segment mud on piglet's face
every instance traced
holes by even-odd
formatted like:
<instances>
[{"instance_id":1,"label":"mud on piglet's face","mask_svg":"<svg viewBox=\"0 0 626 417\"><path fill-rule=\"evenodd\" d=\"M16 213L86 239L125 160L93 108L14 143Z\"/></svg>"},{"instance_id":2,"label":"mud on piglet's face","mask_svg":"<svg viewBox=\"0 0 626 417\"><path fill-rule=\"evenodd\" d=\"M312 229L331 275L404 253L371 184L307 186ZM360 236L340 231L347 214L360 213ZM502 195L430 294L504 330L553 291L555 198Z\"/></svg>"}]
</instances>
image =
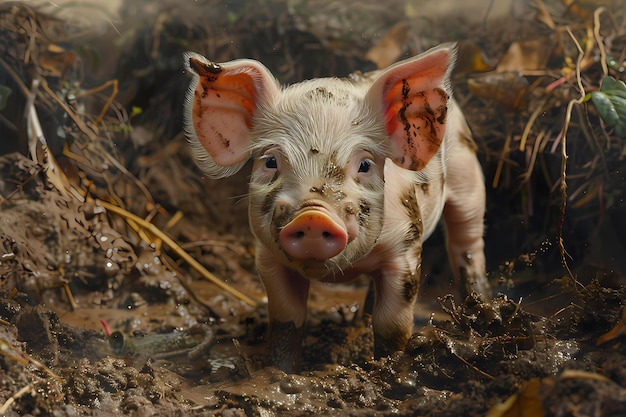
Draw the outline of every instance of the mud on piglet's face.
<instances>
[{"instance_id":1,"label":"mud on piglet's face","mask_svg":"<svg viewBox=\"0 0 626 417\"><path fill-rule=\"evenodd\" d=\"M253 233L293 268L309 275L315 270L321 275L340 271L368 253L374 245L382 226L384 143L380 143L380 132L372 126L371 117L363 113L364 108L357 98L344 91L333 92L313 87L308 93L293 92L302 98L283 100L259 115L252 130L255 160L250 186L250 209ZM292 222L304 213L314 214L313 218L299 220L294 227ZM346 118L336 118L337 111L346 113Z\"/></svg>"}]
</instances>

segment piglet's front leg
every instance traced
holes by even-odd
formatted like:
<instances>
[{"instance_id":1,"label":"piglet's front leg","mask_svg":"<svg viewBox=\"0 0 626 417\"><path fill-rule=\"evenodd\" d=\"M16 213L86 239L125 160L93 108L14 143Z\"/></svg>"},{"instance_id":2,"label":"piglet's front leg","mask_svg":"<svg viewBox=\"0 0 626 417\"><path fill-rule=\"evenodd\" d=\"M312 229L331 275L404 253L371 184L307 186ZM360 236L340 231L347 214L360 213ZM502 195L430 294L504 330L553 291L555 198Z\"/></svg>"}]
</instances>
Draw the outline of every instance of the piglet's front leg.
<instances>
[{"instance_id":1,"label":"piglet's front leg","mask_svg":"<svg viewBox=\"0 0 626 417\"><path fill-rule=\"evenodd\" d=\"M257 267L259 274L264 285L268 296L269 334L268 333L269 351L273 365L286 372L299 372L301 364L301 354L307 311L307 303L310 285L309 281L296 272L288 269L278 262L272 254L263 247L258 247L256 255Z\"/></svg>"},{"instance_id":2,"label":"piglet's front leg","mask_svg":"<svg viewBox=\"0 0 626 417\"><path fill-rule=\"evenodd\" d=\"M448 166L448 176L446 184L447 199L443 214L446 226L449 255L455 276L463 283L465 295L475 293L486 300L490 299L491 291L486 274L484 243L485 189L482 170L475 153L475 146L467 133L467 138L459 142L452 150Z\"/></svg>"},{"instance_id":3,"label":"piglet's front leg","mask_svg":"<svg viewBox=\"0 0 626 417\"><path fill-rule=\"evenodd\" d=\"M407 263L402 258L391 262L373 276L376 292L372 318L374 334L374 353L376 358L386 356L398 351L403 351L412 333L414 319L413 308L417 297L420 279L421 256L417 255Z\"/></svg>"}]
</instances>

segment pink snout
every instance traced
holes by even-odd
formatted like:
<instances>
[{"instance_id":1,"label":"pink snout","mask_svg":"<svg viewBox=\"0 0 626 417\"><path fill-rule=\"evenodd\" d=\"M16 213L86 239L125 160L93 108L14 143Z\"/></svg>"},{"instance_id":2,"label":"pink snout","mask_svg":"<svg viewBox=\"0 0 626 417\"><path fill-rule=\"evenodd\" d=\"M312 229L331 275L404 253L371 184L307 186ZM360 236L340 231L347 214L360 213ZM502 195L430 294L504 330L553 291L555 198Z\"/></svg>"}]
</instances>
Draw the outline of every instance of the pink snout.
<instances>
[{"instance_id":1,"label":"pink snout","mask_svg":"<svg viewBox=\"0 0 626 417\"><path fill-rule=\"evenodd\" d=\"M345 227L339 224L329 216L320 210L308 210L303 212L285 226L281 231L279 236L280 244L287 255L297 259L317 259L322 260L331 258L339 254L346 246L348 240L348 236Z\"/></svg>"}]
</instances>

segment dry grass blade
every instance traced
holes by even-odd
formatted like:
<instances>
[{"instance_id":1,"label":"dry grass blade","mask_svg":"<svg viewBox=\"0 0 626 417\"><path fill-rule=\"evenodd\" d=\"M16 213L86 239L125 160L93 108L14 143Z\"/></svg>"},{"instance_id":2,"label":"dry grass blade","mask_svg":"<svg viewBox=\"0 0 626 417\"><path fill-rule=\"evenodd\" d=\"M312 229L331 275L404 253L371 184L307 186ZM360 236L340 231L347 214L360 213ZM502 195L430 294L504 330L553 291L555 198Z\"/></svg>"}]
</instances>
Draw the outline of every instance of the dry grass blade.
<instances>
[{"instance_id":1,"label":"dry grass blade","mask_svg":"<svg viewBox=\"0 0 626 417\"><path fill-rule=\"evenodd\" d=\"M30 391L34 389L33 383L29 383L14 394L9 397L1 407L0 405L0 414L3 416L16 401L18 399L25 394Z\"/></svg>"},{"instance_id":2,"label":"dry grass blade","mask_svg":"<svg viewBox=\"0 0 626 417\"><path fill-rule=\"evenodd\" d=\"M544 106L547 100L547 96L539 103L534 111L531 115L529 119L524 128L520 141L519 150L524 152L526 145L527 139L530 133L531 129L538 117L544 110Z\"/></svg>"},{"instance_id":3,"label":"dry grass blade","mask_svg":"<svg viewBox=\"0 0 626 417\"><path fill-rule=\"evenodd\" d=\"M44 364L33 358L26 353L21 351L15 351L8 343L1 339L0 340L0 355L4 356L9 359L11 359L25 366L29 364L33 365L53 378L59 383L64 383L63 379L57 375L48 367Z\"/></svg>"},{"instance_id":4,"label":"dry grass blade","mask_svg":"<svg viewBox=\"0 0 626 417\"><path fill-rule=\"evenodd\" d=\"M85 96L99 92L109 87L113 88L109 97L108 97L99 114L95 122L97 124L102 122L107 112L112 105L119 91L118 86L118 79L112 79L97 87L92 88L77 95L77 97Z\"/></svg>"},{"instance_id":5,"label":"dry grass blade","mask_svg":"<svg viewBox=\"0 0 626 417\"><path fill-rule=\"evenodd\" d=\"M620 319L616 325L612 329L598 337L596 343L596 347L607 342L615 339L620 336L626 335L626 307L622 307L622 315Z\"/></svg>"},{"instance_id":6,"label":"dry grass blade","mask_svg":"<svg viewBox=\"0 0 626 417\"><path fill-rule=\"evenodd\" d=\"M229 285L224 282L209 271L183 249L172 239L164 232L155 225L119 207L104 201L98 200L98 204L106 209L119 215L125 218L129 224L134 223L140 228L149 232L159 239L193 268L201 274L206 279L220 288L226 291L235 297L254 307L258 306L258 302Z\"/></svg>"},{"instance_id":7,"label":"dry grass blade","mask_svg":"<svg viewBox=\"0 0 626 417\"><path fill-rule=\"evenodd\" d=\"M605 376L598 373L585 371L582 370L566 369L559 375L559 379L588 379L595 380L603 382L611 382L611 380Z\"/></svg>"},{"instance_id":8,"label":"dry grass blade","mask_svg":"<svg viewBox=\"0 0 626 417\"><path fill-rule=\"evenodd\" d=\"M580 72L581 64L584 58L584 52L581 46L569 28L567 28L567 32L574 43L578 51L578 56L576 64L576 78L580 94L579 98L570 100L567 107L562 131L561 146L561 165L560 180L561 202L559 218L557 229L557 242L562 264L566 270L572 286L577 292L579 283L570 268L566 256L566 251L563 238L563 226L565 222L565 214L567 203L567 161L568 157L567 150L567 134L570 124L572 111L574 105L583 103L585 92L581 79Z\"/></svg>"},{"instance_id":9,"label":"dry grass blade","mask_svg":"<svg viewBox=\"0 0 626 417\"><path fill-rule=\"evenodd\" d=\"M510 130L507 134L504 145L501 152L498 162L496 170L494 177L492 181L492 188L497 189L499 184L506 157L509 152L510 146L512 139L512 134Z\"/></svg>"},{"instance_id":10,"label":"dry grass blade","mask_svg":"<svg viewBox=\"0 0 626 417\"><path fill-rule=\"evenodd\" d=\"M607 56L606 51L604 47L602 37L600 33L601 24L600 21L600 14L606 11L605 7L601 7L594 11L594 26L593 30L594 38L598 46L600 54L600 62L602 69L603 76L605 77L608 75Z\"/></svg>"},{"instance_id":11,"label":"dry grass blade","mask_svg":"<svg viewBox=\"0 0 626 417\"><path fill-rule=\"evenodd\" d=\"M535 139L533 147L527 166L527 170L522 174L521 179L521 183L523 184L529 181L532 173L540 150L542 146L545 142L547 131L544 129L539 132L539 133Z\"/></svg>"}]
</instances>

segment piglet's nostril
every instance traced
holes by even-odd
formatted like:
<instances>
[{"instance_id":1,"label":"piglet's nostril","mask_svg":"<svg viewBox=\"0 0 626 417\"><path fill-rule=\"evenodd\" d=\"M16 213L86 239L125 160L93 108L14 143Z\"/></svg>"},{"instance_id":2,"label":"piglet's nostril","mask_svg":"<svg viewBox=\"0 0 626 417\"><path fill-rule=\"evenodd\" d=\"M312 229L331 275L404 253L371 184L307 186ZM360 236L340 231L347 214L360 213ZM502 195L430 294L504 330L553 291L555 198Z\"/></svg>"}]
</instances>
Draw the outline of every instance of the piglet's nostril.
<instances>
[{"instance_id":1,"label":"piglet's nostril","mask_svg":"<svg viewBox=\"0 0 626 417\"><path fill-rule=\"evenodd\" d=\"M322 211L315 209L304 211L289 223L281 230L279 238L281 245L286 254L297 259L328 259L338 254L345 248L348 239L347 232L344 226L335 221Z\"/></svg>"}]
</instances>

